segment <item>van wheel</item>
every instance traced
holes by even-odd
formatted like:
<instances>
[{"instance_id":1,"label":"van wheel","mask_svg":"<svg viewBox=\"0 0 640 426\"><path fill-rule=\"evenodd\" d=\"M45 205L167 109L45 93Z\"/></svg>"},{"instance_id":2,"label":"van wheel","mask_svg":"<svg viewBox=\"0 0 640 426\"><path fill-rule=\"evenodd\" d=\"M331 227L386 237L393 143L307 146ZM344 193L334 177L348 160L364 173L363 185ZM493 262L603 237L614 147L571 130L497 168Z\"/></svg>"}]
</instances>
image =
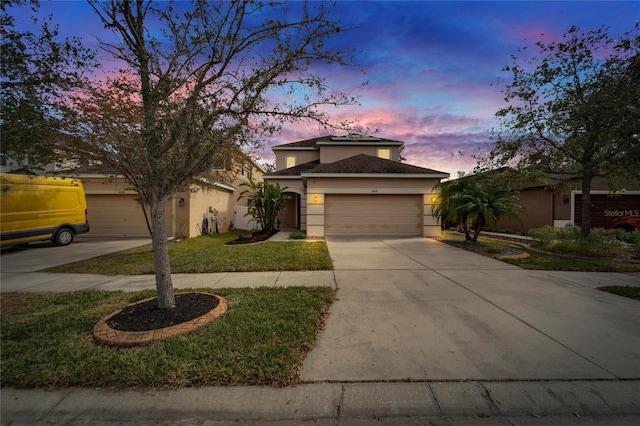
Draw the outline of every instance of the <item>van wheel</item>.
<instances>
[{"instance_id":1,"label":"van wheel","mask_svg":"<svg viewBox=\"0 0 640 426\"><path fill-rule=\"evenodd\" d=\"M66 228L63 228L58 231L55 235L53 239L53 243L57 246L64 246L68 245L73 241L74 237L74 235L72 231Z\"/></svg>"}]
</instances>

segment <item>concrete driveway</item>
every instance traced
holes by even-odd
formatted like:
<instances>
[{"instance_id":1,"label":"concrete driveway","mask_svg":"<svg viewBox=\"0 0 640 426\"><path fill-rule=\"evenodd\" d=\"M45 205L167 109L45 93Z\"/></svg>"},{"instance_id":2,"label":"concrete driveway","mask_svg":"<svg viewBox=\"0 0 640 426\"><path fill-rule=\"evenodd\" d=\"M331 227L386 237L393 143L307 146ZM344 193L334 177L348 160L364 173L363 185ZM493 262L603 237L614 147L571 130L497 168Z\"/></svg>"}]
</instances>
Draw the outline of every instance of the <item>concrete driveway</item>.
<instances>
[{"instance_id":1,"label":"concrete driveway","mask_svg":"<svg viewBox=\"0 0 640 426\"><path fill-rule=\"evenodd\" d=\"M331 238L326 240L334 262L336 283L339 290L325 328L305 362L301 377L305 381L431 380L623 379L640 378L640 302L596 290L600 284L640 285L640 274L612 274L529 271L447 245L431 239Z\"/></svg>"},{"instance_id":2,"label":"concrete driveway","mask_svg":"<svg viewBox=\"0 0 640 426\"><path fill-rule=\"evenodd\" d=\"M3 279L8 277L30 273L53 267L75 262L152 243L150 239L111 239L84 237L76 237L71 245L60 247L55 246L49 241L32 243L24 247L11 246L2 248L0 259L1 275Z\"/></svg>"}]
</instances>

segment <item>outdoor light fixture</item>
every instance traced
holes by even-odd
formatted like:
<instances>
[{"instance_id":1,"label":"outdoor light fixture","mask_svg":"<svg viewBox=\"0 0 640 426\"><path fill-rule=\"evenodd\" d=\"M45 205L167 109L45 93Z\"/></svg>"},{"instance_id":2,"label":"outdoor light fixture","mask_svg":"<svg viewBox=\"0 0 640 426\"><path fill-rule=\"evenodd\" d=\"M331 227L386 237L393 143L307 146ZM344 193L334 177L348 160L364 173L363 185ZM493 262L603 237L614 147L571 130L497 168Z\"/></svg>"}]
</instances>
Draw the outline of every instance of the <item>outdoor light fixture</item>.
<instances>
[{"instance_id":1,"label":"outdoor light fixture","mask_svg":"<svg viewBox=\"0 0 640 426\"><path fill-rule=\"evenodd\" d=\"M319 197L316 195L314 195L312 201L313 199L313 203L318 203L319 201Z\"/></svg>"},{"instance_id":2,"label":"outdoor light fixture","mask_svg":"<svg viewBox=\"0 0 640 426\"><path fill-rule=\"evenodd\" d=\"M436 203L437 199L437 196L433 196L431 199L432 204L433 203Z\"/></svg>"},{"instance_id":3,"label":"outdoor light fixture","mask_svg":"<svg viewBox=\"0 0 640 426\"><path fill-rule=\"evenodd\" d=\"M184 198L180 198L178 202L179 207L184 207L185 201L185 199Z\"/></svg>"}]
</instances>

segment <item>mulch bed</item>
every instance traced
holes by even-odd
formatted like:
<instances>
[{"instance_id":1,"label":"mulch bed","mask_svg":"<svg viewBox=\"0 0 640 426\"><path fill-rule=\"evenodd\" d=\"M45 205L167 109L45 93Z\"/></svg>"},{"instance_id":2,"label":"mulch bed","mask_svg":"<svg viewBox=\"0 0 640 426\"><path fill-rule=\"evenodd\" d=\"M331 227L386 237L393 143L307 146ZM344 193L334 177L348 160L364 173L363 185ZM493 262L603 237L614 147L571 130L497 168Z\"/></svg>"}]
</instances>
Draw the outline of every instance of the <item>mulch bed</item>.
<instances>
[{"instance_id":1,"label":"mulch bed","mask_svg":"<svg viewBox=\"0 0 640 426\"><path fill-rule=\"evenodd\" d=\"M249 237L240 237L225 244L228 245L249 244L268 240L270 238L274 235L280 231L278 230L274 230L270 231L261 231L255 232Z\"/></svg>"},{"instance_id":2,"label":"mulch bed","mask_svg":"<svg viewBox=\"0 0 640 426\"><path fill-rule=\"evenodd\" d=\"M214 295L199 293L185 293L175 295L176 306L172 309L159 309L156 298L142 303L131 305L123 309L123 310L106 321L108 326L116 330L133 332L155 330L190 321L203 315L216 308L220 300Z\"/></svg>"},{"instance_id":3,"label":"mulch bed","mask_svg":"<svg viewBox=\"0 0 640 426\"><path fill-rule=\"evenodd\" d=\"M461 240L447 239L441 239L439 240L445 243L465 250L474 252L485 256L497 258L498 257L523 255L524 251L513 248L507 247L503 247L499 253L492 252L488 251L486 246L481 243L477 242Z\"/></svg>"}]
</instances>

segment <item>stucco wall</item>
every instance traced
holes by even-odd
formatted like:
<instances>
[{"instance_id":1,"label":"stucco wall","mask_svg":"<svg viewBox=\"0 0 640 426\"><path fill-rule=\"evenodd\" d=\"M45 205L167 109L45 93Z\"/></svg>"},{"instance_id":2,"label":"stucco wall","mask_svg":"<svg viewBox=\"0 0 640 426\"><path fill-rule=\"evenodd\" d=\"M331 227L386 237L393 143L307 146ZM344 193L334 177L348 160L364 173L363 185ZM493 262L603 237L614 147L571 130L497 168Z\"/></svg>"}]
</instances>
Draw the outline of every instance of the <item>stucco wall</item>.
<instances>
[{"instance_id":1,"label":"stucco wall","mask_svg":"<svg viewBox=\"0 0 640 426\"><path fill-rule=\"evenodd\" d=\"M276 157L276 171L286 169L286 156L294 156L296 159L296 165L299 165L314 161L319 159L319 152L316 150L274 150Z\"/></svg>"},{"instance_id":2,"label":"stucco wall","mask_svg":"<svg viewBox=\"0 0 640 426\"><path fill-rule=\"evenodd\" d=\"M342 145L338 146L328 145L322 145L320 153L320 161L322 164L331 163L358 155L363 154L378 157L378 148L387 148L391 150L391 160L399 161L399 148L395 146L366 146L368 145L360 146L356 146Z\"/></svg>"}]
</instances>

